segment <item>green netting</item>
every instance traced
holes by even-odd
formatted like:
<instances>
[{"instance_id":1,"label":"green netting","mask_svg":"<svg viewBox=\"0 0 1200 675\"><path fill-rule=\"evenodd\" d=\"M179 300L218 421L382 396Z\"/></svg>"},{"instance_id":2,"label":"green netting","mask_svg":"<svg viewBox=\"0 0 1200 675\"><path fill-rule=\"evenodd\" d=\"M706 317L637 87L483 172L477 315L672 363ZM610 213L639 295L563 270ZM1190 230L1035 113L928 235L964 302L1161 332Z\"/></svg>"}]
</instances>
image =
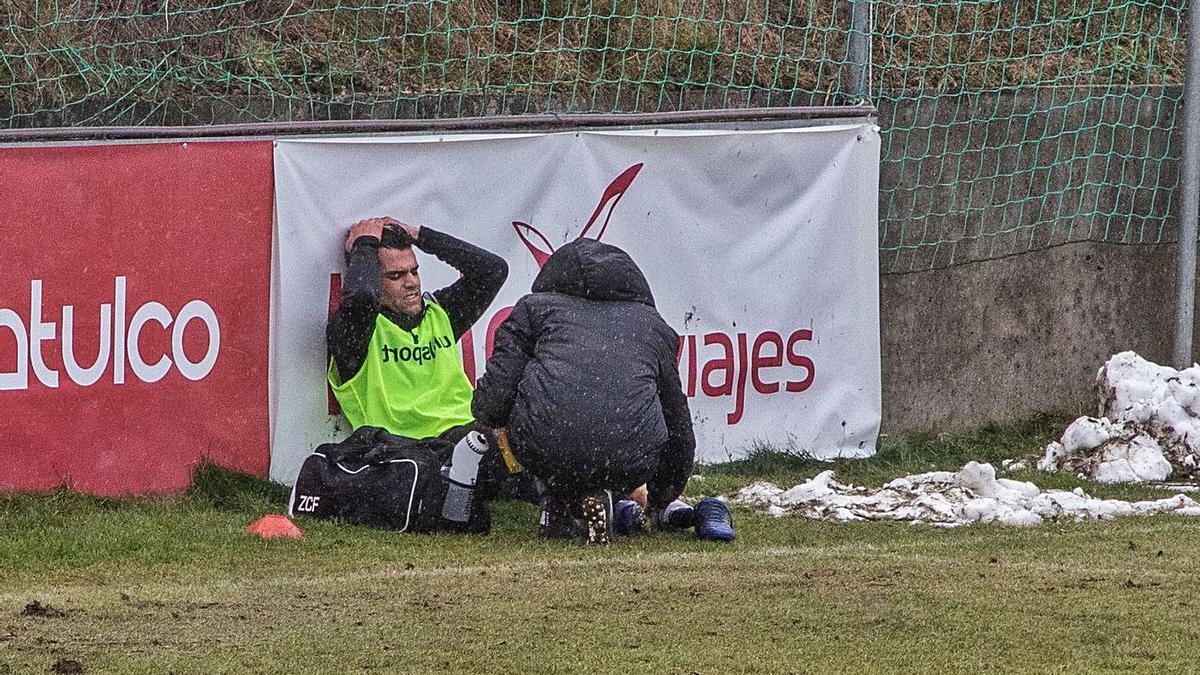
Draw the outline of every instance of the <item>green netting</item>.
<instances>
[{"instance_id":1,"label":"green netting","mask_svg":"<svg viewBox=\"0 0 1200 675\"><path fill-rule=\"evenodd\" d=\"M1071 242L1158 243L1172 240L1180 144L1175 132L1186 64L1186 3L1097 0L968 2L880 0L877 4L873 87L885 131L881 186L881 266L885 272L908 272L995 258Z\"/></svg>"},{"instance_id":2,"label":"green netting","mask_svg":"<svg viewBox=\"0 0 1200 675\"><path fill-rule=\"evenodd\" d=\"M621 112L844 104L866 97L879 108L884 140L880 203L882 272L908 272L984 260L1076 241L1151 243L1171 241L1179 143L1174 138L1185 69L1185 2L1119 0L871 0L870 70L865 91L851 91L858 68L850 53L852 0L564 0L371 2L364 0L234 0L223 2L188 0L5 1L0 11L0 128L103 125L181 125L252 121L447 117L554 112Z\"/></svg>"}]
</instances>

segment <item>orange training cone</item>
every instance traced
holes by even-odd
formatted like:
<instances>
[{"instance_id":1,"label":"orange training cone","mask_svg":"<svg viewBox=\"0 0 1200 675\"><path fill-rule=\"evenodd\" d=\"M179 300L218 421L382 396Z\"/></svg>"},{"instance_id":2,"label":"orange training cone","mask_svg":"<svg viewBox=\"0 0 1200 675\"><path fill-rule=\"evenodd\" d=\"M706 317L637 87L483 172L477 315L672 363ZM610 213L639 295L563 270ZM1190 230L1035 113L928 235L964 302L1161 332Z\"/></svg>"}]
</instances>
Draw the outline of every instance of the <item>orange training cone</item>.
<instances>
[{"instance_id":1,"label":"orange training cone","mask_svg":"<svg viewBox=\"0 0 1200 675\"><path fill-rule=\"evenodd\" d=\"M303 538L303 533L286 515L273 514L264 516L253 523L246 530L248 534L256 535L263 538L273 538L280 537L296 539Z\"/></svg>"}]
</instances>

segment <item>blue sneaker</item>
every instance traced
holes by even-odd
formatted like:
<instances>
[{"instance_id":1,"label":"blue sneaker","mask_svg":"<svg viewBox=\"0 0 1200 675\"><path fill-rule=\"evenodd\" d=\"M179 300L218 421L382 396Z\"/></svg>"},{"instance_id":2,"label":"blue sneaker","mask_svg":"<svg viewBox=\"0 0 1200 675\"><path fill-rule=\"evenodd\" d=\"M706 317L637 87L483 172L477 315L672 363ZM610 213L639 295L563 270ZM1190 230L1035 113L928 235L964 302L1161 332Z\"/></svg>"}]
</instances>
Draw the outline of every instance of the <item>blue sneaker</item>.
<instances>
[{"instance_id":1,"label":"blue sneaker","mask_svg":"<svg viewBox=\"0 0 1200 675\"><path fill-rule=\"evenodd\" d=\"M712 497L701 500L694 508L696 519L695 533L697 538L708 540L728 542L734 540L735 534L733 529L730 509L722 500Z\"/></svg>"},{"instance_id":2,"label":"blue sneaker","mask_svg":"<svg viewBox=\"0 0 1200 675\"><path fill-rule=\"evenodd\" d=\"M613 524L614 534L624 536L640 533L646 530L647 521L645 512L640 504L632 500L620 500L614 505Z\"/></svg>"}]
</instances>

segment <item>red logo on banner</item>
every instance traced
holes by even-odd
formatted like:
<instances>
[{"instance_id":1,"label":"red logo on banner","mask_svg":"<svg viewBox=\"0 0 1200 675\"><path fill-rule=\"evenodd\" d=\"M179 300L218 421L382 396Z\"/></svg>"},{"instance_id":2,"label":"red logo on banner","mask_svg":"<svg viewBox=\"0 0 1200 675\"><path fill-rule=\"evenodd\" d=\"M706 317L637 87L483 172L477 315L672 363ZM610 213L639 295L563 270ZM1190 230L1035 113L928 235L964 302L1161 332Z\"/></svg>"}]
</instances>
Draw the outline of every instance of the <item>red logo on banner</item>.
<instances>
[{"instance_id":1,"label":"red logo on banner","mask_svg":"<svg viewBox=\"0 0 1200 675\"><path fill-rule=\"evenodd\" d=\"M607 208L604 222L594 238L601 240L605 232L614 209L644 165L639 163L629 167L610 183L603 193L600 200L577 238L585 237L601 213ZM524 222L513 221L513 225L519 237L532 254L539 267L543 266L555 249L546 237L534 227ZM531 241L527 233L531 233L541 240L540 246ZM491 331L489 331L488 353L490 354Z\"/></svg>"},{"instance_id":2,"label":"red logo on banner","mask_svg":"<svg viewBox=\"0 0 1200 675\"><path fill-rule=\"evenodd\" d=\"M273 191L271 143L229 142L0 149L0 201L9 234L0 253L0 400L6 419L0 434L0 490L47 490L61 485L105 496L186 488L194 469L202 460L263 476L269 465L267 386L269 335L269 277Z\"/></svg>"}]
</instances>

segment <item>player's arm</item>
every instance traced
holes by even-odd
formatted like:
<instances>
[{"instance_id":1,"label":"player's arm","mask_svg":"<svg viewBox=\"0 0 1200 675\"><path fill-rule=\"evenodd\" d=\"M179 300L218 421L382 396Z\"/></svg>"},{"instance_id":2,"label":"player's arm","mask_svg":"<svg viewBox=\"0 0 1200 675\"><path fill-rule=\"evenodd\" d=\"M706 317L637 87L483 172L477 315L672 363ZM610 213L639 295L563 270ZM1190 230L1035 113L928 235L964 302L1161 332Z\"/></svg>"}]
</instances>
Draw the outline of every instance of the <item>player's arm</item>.
<instances>
[{"instance_id":1,"label":"player's arm","mask_svg":"<svg viewBox=\"0 0 1200 675\"><path fill-rule=\"evenodd\" d=\"M483 314L493 301L506 280L508 272L507 263L499 256L447 234L423 227L413 239L418 247L459 271L461 277L449 286L432 293L433 297L447 312L456 340L460 338Z\"/></svg>"},{"instance_id":2,"label":"player's arm","mask_svg":"<svg viewBox=\"0 0 1200 675\"><path fill-rule=\"evenodd\" d=\"M378 251L383 226L391 219L375 218L360 221L351 227L345 243L347 255L347 272L344 276L339 304L327 327L327 348L337 367L339 376L343 382L353 377L365 362L369 345L381 303L380 270Z\"/></svg>"},{"instance_id":3,"label":"player's arm","mask_svg":"<svg viewBox=\"0 0 1200 675\"><path fill-rule=\"evenodd\" d=\"M674 355L674 350L679 341L677 337L665 344L660 359L660 371L657 384L658 393L668 433L668 440L659 461L659 465L655 475L648 484L648 501L651 509L662 509L682 493L693 470L696 442L686 395L684 394Z\"/></svg>"},{"instance_id":4,"label":"player's arm","mask_svg":"<svg viewBox=\"0 0 1200 675\"><path fill-rule=\"evenodd\" d=\"M527 302L524 298L517 303L509 317L496 330L493 352L487 363L486 371L477 383L472 402L472 414L479 423L495 428L508 426L518 387L527 365L533 357L536 340L537 329Z\"/></svg>"}]
</instances>

